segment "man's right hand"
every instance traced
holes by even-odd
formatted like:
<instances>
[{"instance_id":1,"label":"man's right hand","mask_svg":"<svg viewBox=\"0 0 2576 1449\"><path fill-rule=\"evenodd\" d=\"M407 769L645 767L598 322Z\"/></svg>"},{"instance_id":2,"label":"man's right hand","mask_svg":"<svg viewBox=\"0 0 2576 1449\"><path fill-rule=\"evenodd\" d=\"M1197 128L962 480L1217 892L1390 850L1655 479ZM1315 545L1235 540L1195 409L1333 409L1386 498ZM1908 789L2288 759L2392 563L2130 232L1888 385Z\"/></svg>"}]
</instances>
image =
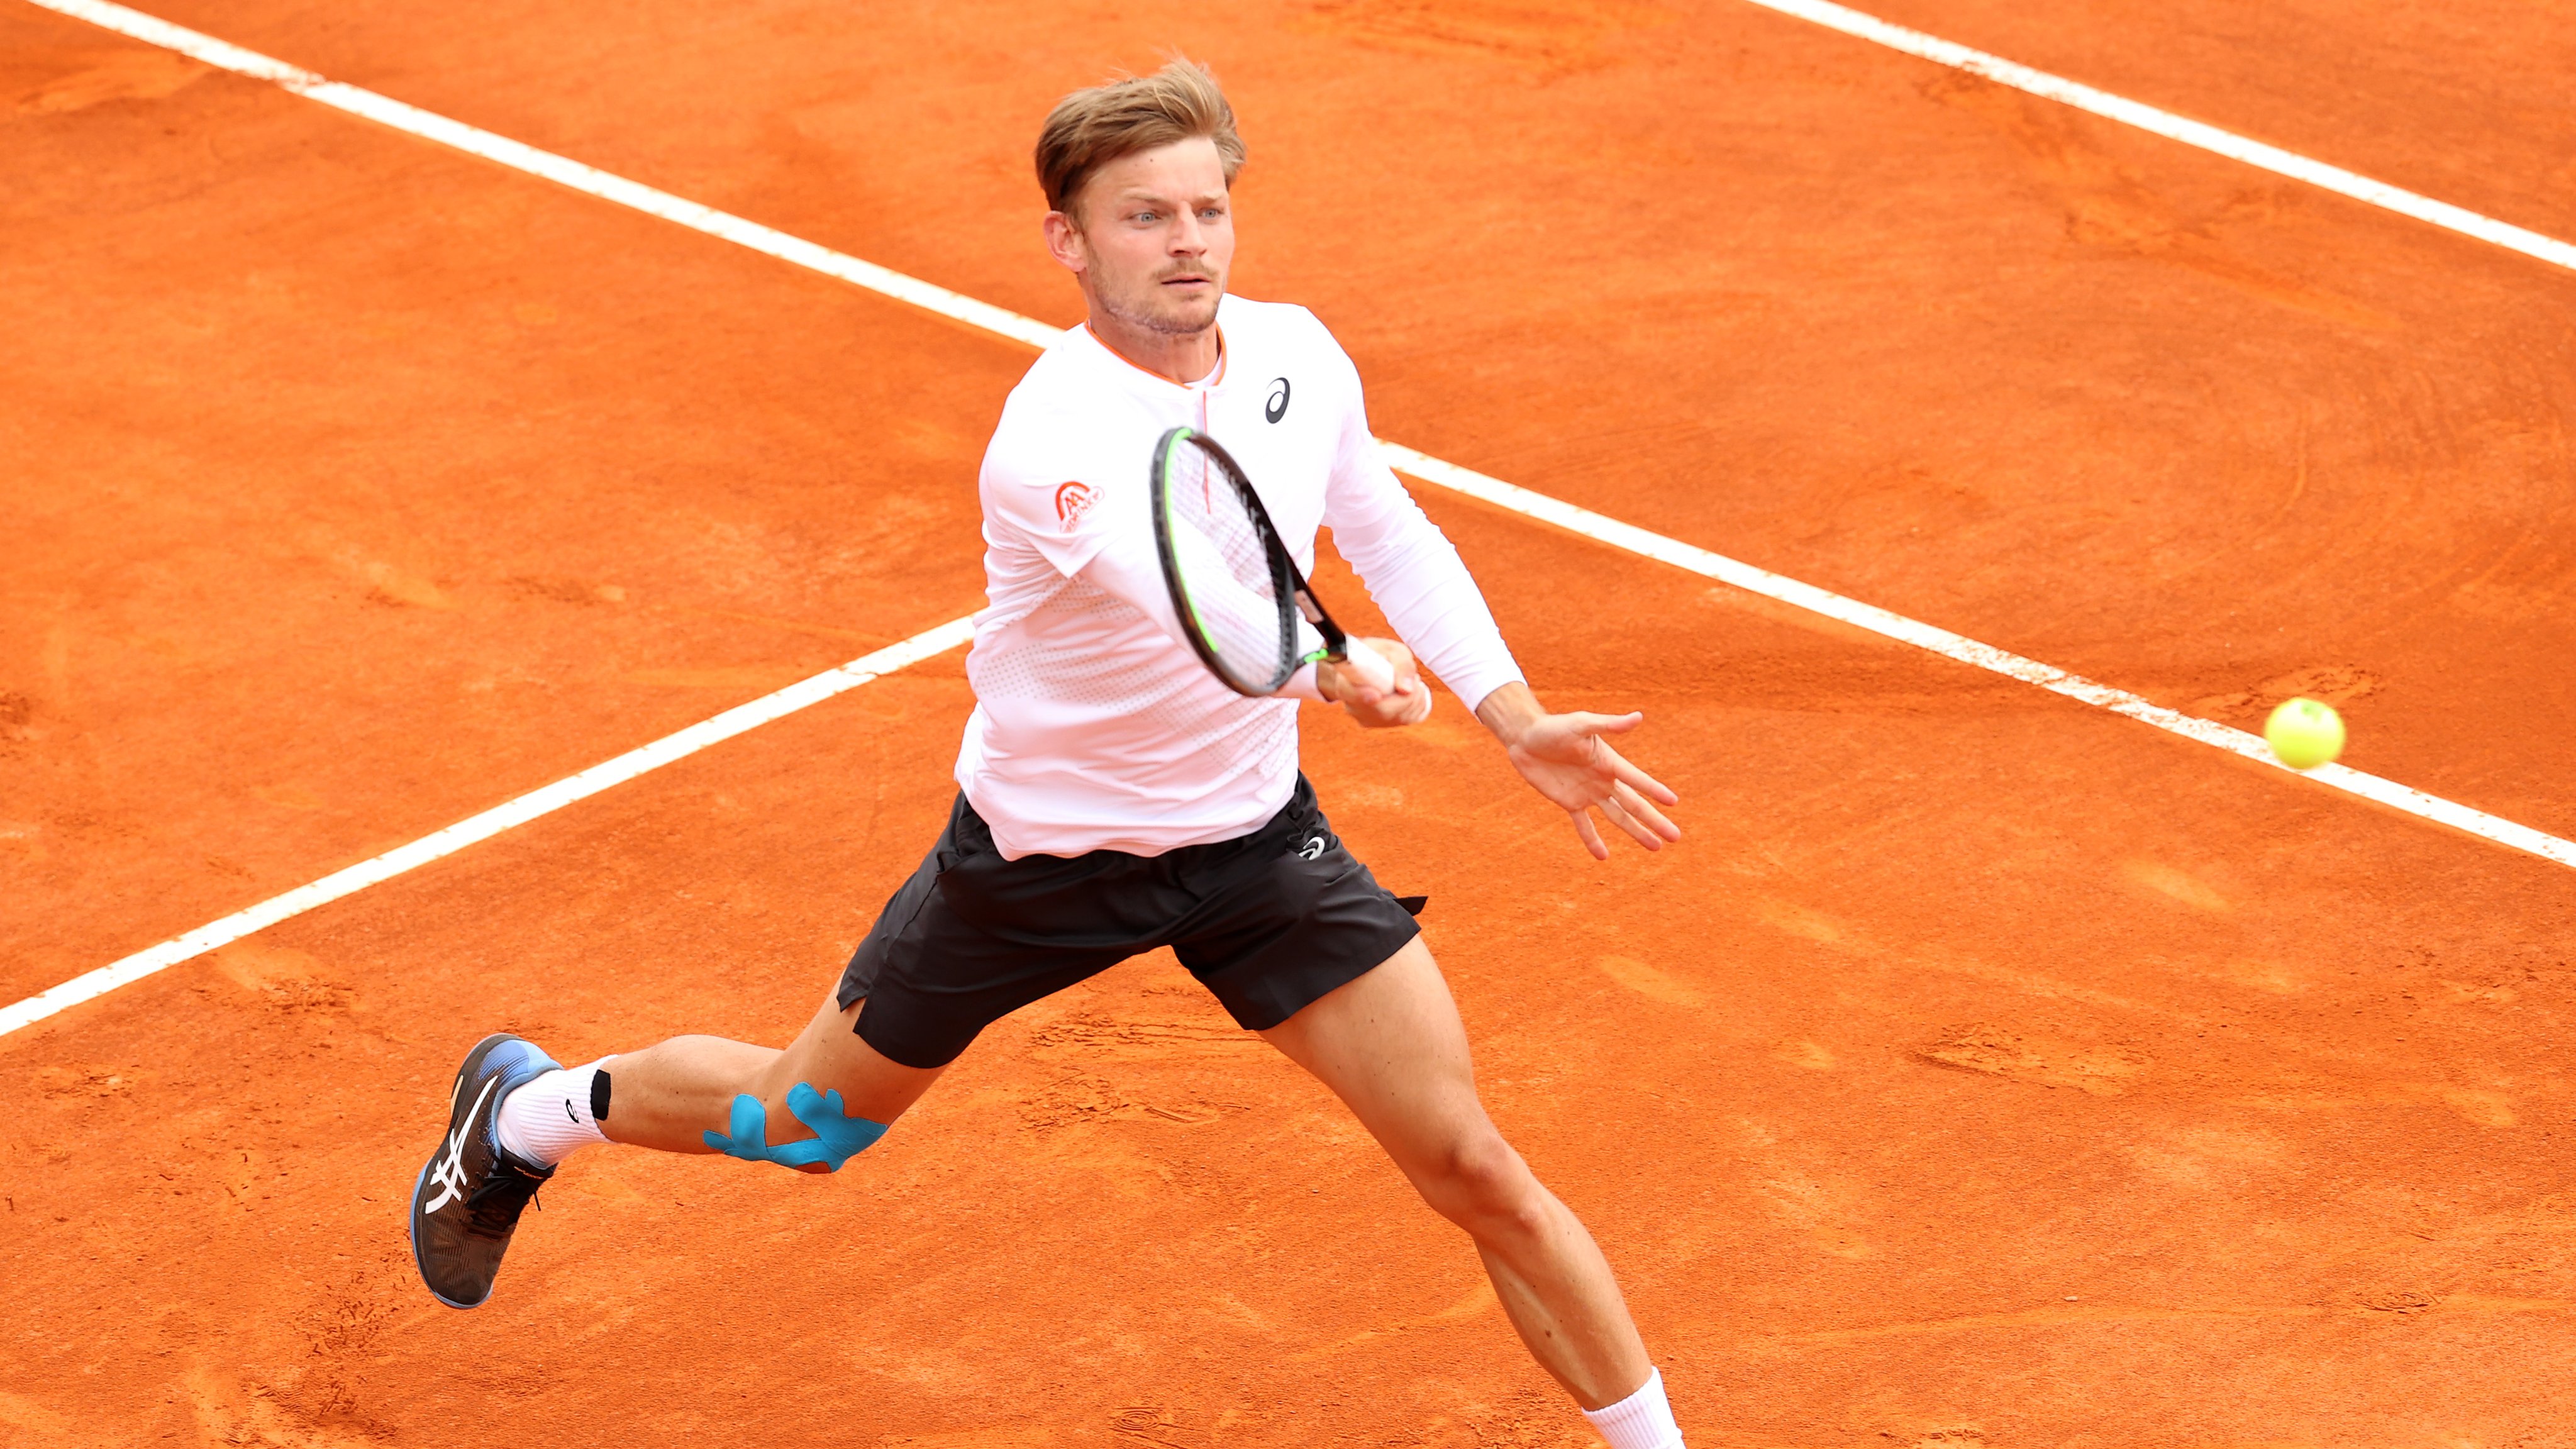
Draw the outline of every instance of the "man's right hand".
<instances>
[{"instance_id":1,"label":"man's right hand","mask_svg":"<svg viewBox=\"0 0 2576 1449\"><path fill-rule=\"evenodd\" d=\"M1326 700L1341 704L1363 728L1391 728L1420 723L1429 716L1433 704L1429 685L1420 676L1415 659L1408 648L1396 640L1369 638L1351 641L1368 647L1389 663L1395 676L1393 689L1381 690L1362 682L1357 671L1326 661L1317 664L1316 686Z\"/></svg>"}]
</instances>

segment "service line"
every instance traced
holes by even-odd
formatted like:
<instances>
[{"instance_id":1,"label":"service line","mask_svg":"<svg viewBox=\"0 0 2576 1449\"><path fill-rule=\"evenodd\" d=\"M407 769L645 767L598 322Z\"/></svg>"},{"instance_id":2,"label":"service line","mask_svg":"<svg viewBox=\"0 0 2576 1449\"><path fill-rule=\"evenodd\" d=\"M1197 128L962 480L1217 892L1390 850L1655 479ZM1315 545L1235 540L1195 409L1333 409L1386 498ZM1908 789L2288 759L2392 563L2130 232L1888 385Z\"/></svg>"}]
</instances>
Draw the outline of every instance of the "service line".
<instances>
[{"instance_id":1,"label":"service line","mask_svg":"<svg viewBox=\"0 0 2576 1449\"><path fill-rule=\"evenodd\" d=\"M741 218L101 0L28 1L386 125L834 277L1025 345L1045 348L1062 329ZM968 639L970 622L959 619L843 667L737 708L419 840L0 1009L0 1035L471 844ZM1604 543L2066 696L2285 771L2258 737L2155 704L2144 698L1381 440L1390 463L1411 476ZM2576 248L2146 107L1815 0L1753 0L1782 10L2016 85L2565 265L2576 266ZM2365 773L2332 764L2306 773L2311 781L2574 868L2576 843Z\"/></svg>"}]
</instances>

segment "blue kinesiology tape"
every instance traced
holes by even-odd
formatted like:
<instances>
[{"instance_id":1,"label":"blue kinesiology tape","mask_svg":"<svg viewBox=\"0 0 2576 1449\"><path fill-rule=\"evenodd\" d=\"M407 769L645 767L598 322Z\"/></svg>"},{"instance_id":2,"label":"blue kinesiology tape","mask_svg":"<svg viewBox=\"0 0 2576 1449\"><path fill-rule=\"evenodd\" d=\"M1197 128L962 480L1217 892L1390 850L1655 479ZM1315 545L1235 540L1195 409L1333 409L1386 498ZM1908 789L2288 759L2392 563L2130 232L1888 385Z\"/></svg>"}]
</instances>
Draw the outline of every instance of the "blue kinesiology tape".
<instances>
[{"instance_id":1,"label":"blue kinesiology tape","mask_svg":"<svg viewBox=\"0 0 2576 1449\"><path fill-rule=\"evenodd\" d=\"M730 1136L712 1131L703 1133L707 1146L745 1161L768 1161L795 1168L821 1164L834 1173L851 1157L871 1146L887 1131L887 1124L846 1116L841 1092L818 1093L808 1084L800 1082L789 1090L786 1106L795 1118L818 1135L809 1139L773 1146L766 1141L766 1106L757 1098L746 1094L735 1097L730 1114Z\"/></svg>"}]
</instances>

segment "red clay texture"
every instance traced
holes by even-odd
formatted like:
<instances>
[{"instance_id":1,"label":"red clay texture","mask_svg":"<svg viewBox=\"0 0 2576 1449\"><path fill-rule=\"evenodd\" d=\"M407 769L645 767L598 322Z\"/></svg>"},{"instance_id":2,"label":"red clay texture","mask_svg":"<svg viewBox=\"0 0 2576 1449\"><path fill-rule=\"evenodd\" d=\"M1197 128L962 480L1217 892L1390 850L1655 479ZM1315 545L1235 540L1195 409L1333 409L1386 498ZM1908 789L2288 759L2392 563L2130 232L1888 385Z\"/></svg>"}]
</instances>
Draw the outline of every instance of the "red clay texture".
<instances>
[{"instance_id":1,"label":"red clay texture","mask_svg":"<svg viewBox=\"0 0 2576 1449\"><path fill-rule=\"evenodd\" d=\"M1383 433L1492 473L2237 724L2297 692L2343 706L2355 764L2564 834L2576 563L2568 424L2574 276L1742 5L702 8L174 5L170 18L1058 322L1074 296L1037 250L1026 144L1056 94L1179 46L1216 63L1251 138L1241 291L1314 304L1361 361ZM1695 1446L1869 1449L2565 1449L2576 1347L2575 875L2078 705L1425 489L1548 701L1648 713L1633 754L1683 793L1681 845L1595 865L1457 704L1391 735L1308 711L1308 767L1345 838L1424 918L1467 1014L1496 1119L1609 1250ZM485 1030L521 1030L568 1062L694 1030L783 1043L939 827L969 692L952 653L0 1040L0 1442L205 1445L1578 1446L1588 1431L1515 1343L1469 1252L1331 1102L1158 954L1002 1022L889 1138L833 1178L606 1148L566 1166L479 1313L436 1307L411 1271L401 1215L460 1053ZM36 10L0 10L6 571L0 573L0 998L14 999L977 605L974 459L1026 350ZM1969 5L1882 13L2549 229L2568 127L2539 68L2570 42L2561 15L2367 6L2291 19L2106 5L2057 15ZM1318 586L1365 620L1357 582L1328 562Z\"/></svg>"}]
</instances>

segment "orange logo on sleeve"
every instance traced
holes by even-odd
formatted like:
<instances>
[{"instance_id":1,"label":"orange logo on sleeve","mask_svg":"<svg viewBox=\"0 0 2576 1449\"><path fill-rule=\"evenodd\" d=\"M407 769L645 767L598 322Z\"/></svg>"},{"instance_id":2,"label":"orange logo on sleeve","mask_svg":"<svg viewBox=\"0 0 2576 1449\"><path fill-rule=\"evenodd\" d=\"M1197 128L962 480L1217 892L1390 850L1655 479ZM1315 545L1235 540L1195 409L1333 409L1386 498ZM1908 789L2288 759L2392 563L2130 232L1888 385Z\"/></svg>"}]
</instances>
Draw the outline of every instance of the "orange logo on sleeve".
<instances>
[{"instance_id":1,"label":"orange logo on sleeve","mask_svg":"<svg viewBox=\"0 0 2576 1449\"><path fill-rule=\"evenodd\" d=\"M1081 481L1068 481L1058 486L1054 496L1055 509L1062 529L1070 533L1097 499L1097 491Z\"/></svg>"}]
</instances>

